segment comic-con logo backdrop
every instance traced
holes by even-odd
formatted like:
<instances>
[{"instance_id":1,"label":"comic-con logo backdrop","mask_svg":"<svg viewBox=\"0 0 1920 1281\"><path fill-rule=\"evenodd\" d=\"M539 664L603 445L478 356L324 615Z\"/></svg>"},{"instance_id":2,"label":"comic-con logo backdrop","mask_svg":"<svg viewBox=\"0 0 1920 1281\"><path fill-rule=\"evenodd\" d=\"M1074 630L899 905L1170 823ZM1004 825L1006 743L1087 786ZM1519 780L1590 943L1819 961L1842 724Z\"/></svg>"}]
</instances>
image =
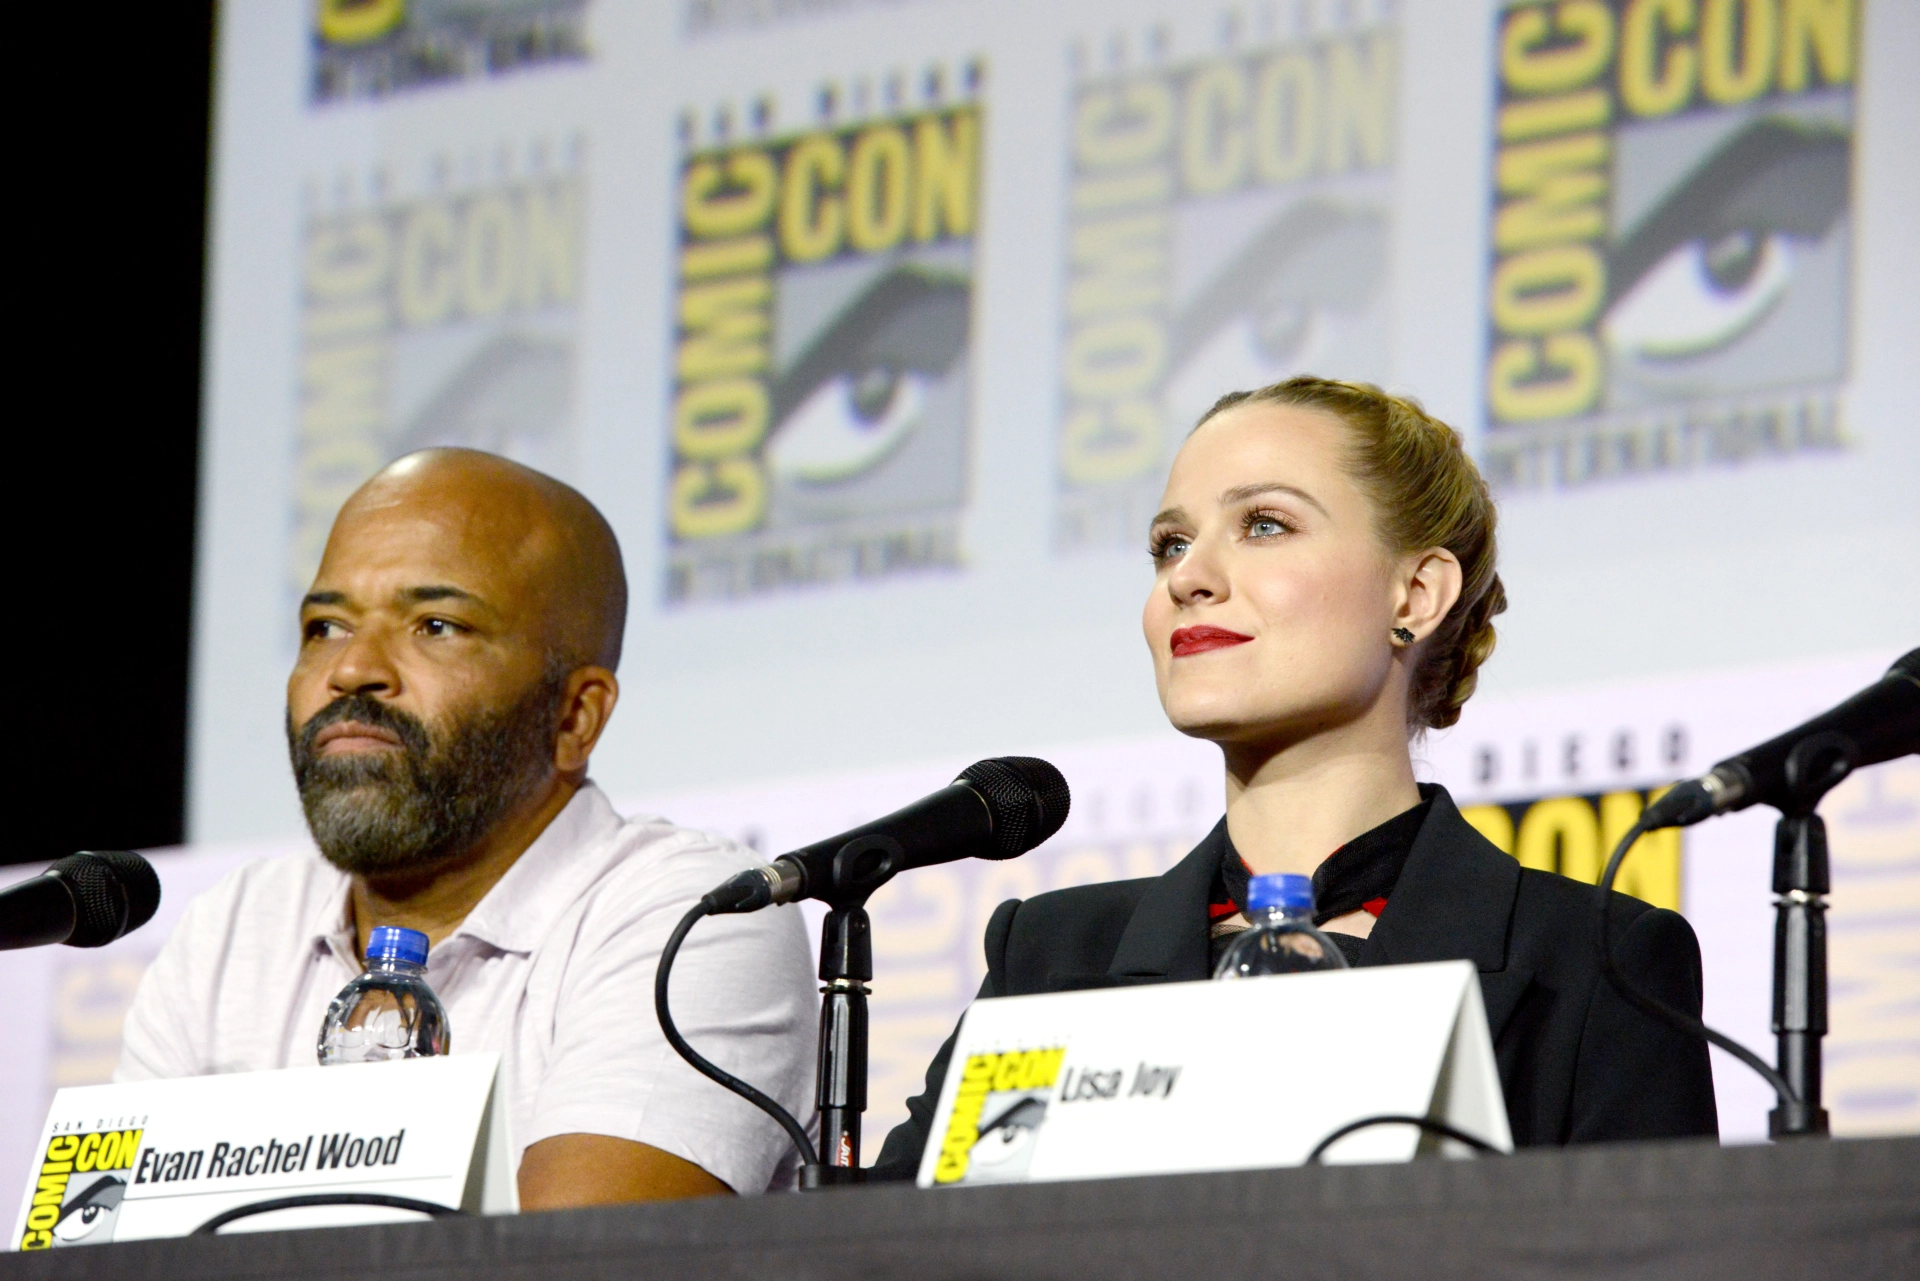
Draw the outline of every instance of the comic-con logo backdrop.
<instances>
[{"instance_id":1,"label":"comic-con logo backdrop","mask_svg":"<svg viewBox=\"0 0 1920 1281\"><path fill-rule=\"evenodd\" d=\"M1061 402L1055 542L1062 549L1139 550L1172 455L1188 428L1225 391L1254 388L1306 370L1339 370L1344 377L1381 381L1387 375L1387 255L1397 39L1391 27L1368 25L1152 69L1090 72L1075 86L1070 107L1064 317L1059 376Z\"/></svg>"},{"instance_id":2,"label":"comic-con logo backdrop","mask_svg":"<svg viewBox=\"0 0 1920 1281\"><path fill-rule=\"evenodd\" d=\"M585 59L588 0L312 0L310 101L316 104L359 98L375 98L406 90L501 74L524 67Z\"/></svg>"},{"instance_id":3,"label":"comic-con logo backdrop","mask_svg":"<svg viewBox=\"0 0 1920 1281\"><path fill-rule=\"evenodd\" d=\"M664 598L670 604L743 597L797 586L955 568L960 564L959 523L967 492L970 313L981 138L980 108L970 102L821 129L771 141L690 153L681 170L667 517L669 543Z\"/></svg>"},{"instance_id":4,"label":"comic-con logo backdrop","mask_svg":"<svg viewBox=\"0 0 1920 1281\"><path fill-rule=\"evenodd\" d=\"M1849 194L1859 0L1555 0L1513 5L1499 17L1488 311L1485 462L1491 479L1508 488L1564 485L1842 446L1838 396L1848 359Z\"/></svg>"},{"instance_id":5,"label":"comic-con logo backdrop","mask_svg":"<svg viewBox=\"0 0 1920 1281\"><path fill-rule=\"evenodd\" d=\"M540 142L481 157L448 157L433 163L416 193L398 194L383 169L359 177L345 195L315 192L301 244L301 333L290 578L296 596L310 585L334 517L351 492L389 461L419 448L459 446L488 450L564 477L572 469L576 307L583 273L581 234L583 187L577 145Z\"/></svg>"}]
</instances>

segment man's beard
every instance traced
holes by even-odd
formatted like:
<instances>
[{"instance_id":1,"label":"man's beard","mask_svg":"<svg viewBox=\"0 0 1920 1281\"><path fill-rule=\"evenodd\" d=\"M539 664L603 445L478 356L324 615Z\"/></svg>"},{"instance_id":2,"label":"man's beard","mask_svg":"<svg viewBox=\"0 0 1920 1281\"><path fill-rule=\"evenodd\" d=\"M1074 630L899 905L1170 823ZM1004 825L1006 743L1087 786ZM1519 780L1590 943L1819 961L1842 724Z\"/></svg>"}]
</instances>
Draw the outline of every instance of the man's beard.
<instances>
[{"instance_id":1,"label":"man's beard","mask_svg":"<svg viewBox=\"0 0 1920 1281\"><path fill-rule=\"evenodd\" d=\"M564 674L550 673L515 703L505 708L452 718L436 734L417 718L366 695L342 695L296 730L289 711L287 729L292 767L309 828L324 858L345 872L372 876L428 870L475 848L509 811L531 794L550 770ZM332 757L317 754L313 740L326 726L349 720L391 731L401 740L402 748Z\"/></svg>"}]
</instances>

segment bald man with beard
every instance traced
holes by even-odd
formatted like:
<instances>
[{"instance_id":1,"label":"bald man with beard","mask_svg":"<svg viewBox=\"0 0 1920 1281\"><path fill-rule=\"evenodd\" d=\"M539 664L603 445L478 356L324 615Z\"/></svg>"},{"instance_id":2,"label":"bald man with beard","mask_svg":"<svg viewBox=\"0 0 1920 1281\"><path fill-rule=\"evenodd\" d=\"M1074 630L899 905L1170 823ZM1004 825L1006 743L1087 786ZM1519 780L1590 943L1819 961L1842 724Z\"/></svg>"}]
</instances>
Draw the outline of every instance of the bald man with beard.
<instances>
[{"instance_id":1,"label":"bald man with beard","mask_svg":"<svg viewBox=\"0 0 1920 1281\"><path fill-rule=\"evenodd\" d=\"M791 1178L790 1143L768 1117L688 1068L664 1042L652 1005L653 976L667 933L699 896L759 859L741 846L653 818L622 819L588 777L588 761L616 706L627 593L618 544L602 515L575 490L525 467L479 451L444 449L407 455L365 484L341 509L300 614L300 648L288 686L286 725L293 775L318 853L249 864L194 902L143 980L128 1018L118 1081L311 1066L328 1002L358 972L374 926L406 926L429 936L428 980L449 1011L453 1051L501 1053L523 1210L760 1191ZM681 949L674 973L676 1022L702 1053L804 1115L812 1108L813 969L797 909L705 921Z\"/></svg>"}]
</instances>

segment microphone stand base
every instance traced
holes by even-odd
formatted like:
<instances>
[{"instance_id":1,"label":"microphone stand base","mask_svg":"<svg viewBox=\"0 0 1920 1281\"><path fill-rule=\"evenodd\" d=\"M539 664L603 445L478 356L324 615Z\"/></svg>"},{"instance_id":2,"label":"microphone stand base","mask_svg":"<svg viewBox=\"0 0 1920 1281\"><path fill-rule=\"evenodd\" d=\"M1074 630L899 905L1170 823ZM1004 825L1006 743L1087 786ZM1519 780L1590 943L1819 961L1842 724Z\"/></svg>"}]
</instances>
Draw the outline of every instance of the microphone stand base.
<instances>
[{"instance_id":1,"label":"microphone stand base","mask_svg":"<svg viewBox=\"0 0 1920 1281\"><path fill-rule=\"evenodd\" d=\"M1769 1138L1776 1140L1787 1138L1826 1138L1830 1136L1829 1115L1826 1109L1816 1106L1810 1108L1805 1104L1783 1104L1769 1113Z\"/></svg>"},{"instance_id":2,"label":"microphone stand base","mask_svg":"<svg viewBox=\"0 0 1920 1281\"><path fill-rule=\"evenodd\" d=\"M802 1165L799 1174L799 1191L812 1191L864 1184L866 1171L859 1167L845 1167L821 1165Z\"/></svg>"}]
</instances>

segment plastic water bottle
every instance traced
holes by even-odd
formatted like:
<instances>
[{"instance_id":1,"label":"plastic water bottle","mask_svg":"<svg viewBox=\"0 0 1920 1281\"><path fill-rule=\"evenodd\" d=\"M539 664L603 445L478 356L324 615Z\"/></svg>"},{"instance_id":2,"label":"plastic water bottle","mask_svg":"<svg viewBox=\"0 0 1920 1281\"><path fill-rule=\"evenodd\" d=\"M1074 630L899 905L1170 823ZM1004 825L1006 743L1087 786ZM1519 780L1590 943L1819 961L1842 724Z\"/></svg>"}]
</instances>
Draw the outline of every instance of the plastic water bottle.
<instances>
[{"instance_id":1,"label":"plastic water bottle","mask_svg":"<svg viewBox=\"0 0 1920 1281\"><path fill-rule=\"evenodd\" d=\"M348 983L330 1005L318 1039L318 1060L324 1066L446 1055L451 1045L446 1009L424 979L429 942L425 933L398 927L375 927L371 932L366 955L368 970Z\"/></svg>"},{"instance_id":2,"label":"plastic water bottle","mask_svg":"<svg viewBox=\"0 0 1920 1281\"><path fill-rule=\"evenodd\" d=\"M1247 915L1253 924L1232 939L1214 972L1214 979L1234 979L1268 975L1349 968L1341 950L1313 924L1314 906L1312 879L1306 876L1280 873L1251 877L1248 889Z\"/></svg>"}]
</instances>

